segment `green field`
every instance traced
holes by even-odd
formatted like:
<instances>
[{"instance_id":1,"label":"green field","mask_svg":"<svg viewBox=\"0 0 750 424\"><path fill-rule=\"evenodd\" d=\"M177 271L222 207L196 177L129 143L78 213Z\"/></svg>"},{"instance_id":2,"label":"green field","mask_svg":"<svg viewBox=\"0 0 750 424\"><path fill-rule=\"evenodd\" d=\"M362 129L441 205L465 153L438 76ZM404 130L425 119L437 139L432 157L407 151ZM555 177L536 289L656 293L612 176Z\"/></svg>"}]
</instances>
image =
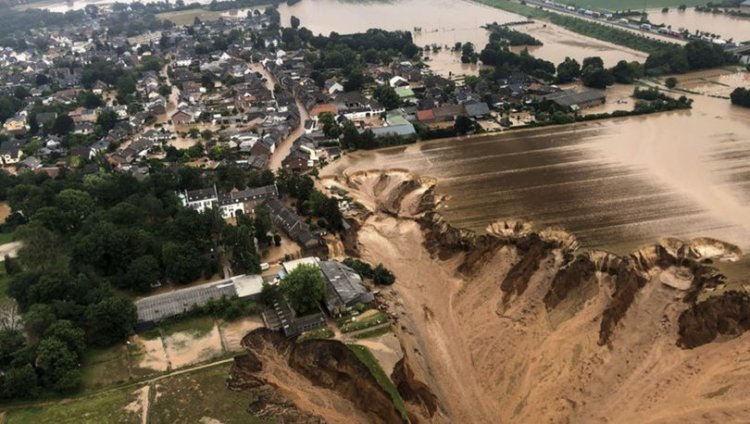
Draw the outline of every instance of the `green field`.
<instances>
[{"instance_id":1,"label":"green field","mask_svg":"<svg viewBox=\"0 0 750 424\"><path fill-rule=\"evenodd\" d=\"M120 344L113 347L107 348L89 348L84 355L82 368L84 385L84 389L93 389L102 388L109 385L127 382L130 378L129 364L127 348Z\"/></svg>"},{"instance_id":2,"label":"green field","mask_svg":"<svg viewBox=\"0 0 750 424\"><path fill-rule=\"evenodd\" d=\"M14 232L7 232L9 233L2 232L4 233L0 233L0 245L12 242L15 234Z\"/></svg>"},{"instance_id":3,"label":"green field","mask_svg":"<svg viewBox=\"0 0 750 424\"><path fill-rule=\"evenodd\" d=\"M249 415L246 410L251 400L251 394L247 392L237 392L229 390L226 386L226 380L229 374L230 364L217 366L159 381L155 385L155 391L149 412L149 423L154 424L189 423L199 423L204 422L228 424L250 424L274 422L273 420L261 419Z\"/></svg>"},{"instance_id":4,"label":"green field","mask_svg":"<svg viewBox=\"0 0 750 424\"><path fill-rule=\"evenodd\" d=\"M66 402L57 403L41 407L36 407L14 410L7 413L4 424L103 424L136 424L141 423L141 412L132 412L126 409L127 405L137 400L136 387L128 387Z\"/></svg>"},{"instance_id":5,"label":"green field","mask_svg":"<svg viewBox=\"0 0 750 424\"><path fill-rule=\"evenodd\" d=\"M189 423L250 424L272 423L275 421L251 416L246 411L251 399L250 393L230 391L225 385L232 364L222 364L183 374L158 380L150 384L149 402L147 422L154 424ZM136 424L142 422L141 412L143 408L135 402L139 396L138 390L144 385L132 385L107 391L93 395L41 406L16 409L7 413L3 424ZM106 357L106 353L99 354Z\"/></svg>"},{"instance_id":6,"label":"green field","mask_svg":"<svg viewBox=\"0 0 750 424\"><path fill-rule=\"evenodd\" d=\"M372 327L384 324L388 321L387 317L381 312L377 312L377 313L367 317L366 318L356 319L356 317L352 320L339 325L342 333L348 333L361 330Z\"/></svg>"},{"instance_id":7,"label":"green field","mask_svg":"<svg viewBox=\"0 0 750 424\"><path fill-rule=\"evenodd\" d=\"M668 7L677 7L684 4L688 7L707 4L708 0L619 0L569 0L560 2L562 3L595 9L605 9L614 11L621 10L638 10Z\"/></svg>"}]
</instances>

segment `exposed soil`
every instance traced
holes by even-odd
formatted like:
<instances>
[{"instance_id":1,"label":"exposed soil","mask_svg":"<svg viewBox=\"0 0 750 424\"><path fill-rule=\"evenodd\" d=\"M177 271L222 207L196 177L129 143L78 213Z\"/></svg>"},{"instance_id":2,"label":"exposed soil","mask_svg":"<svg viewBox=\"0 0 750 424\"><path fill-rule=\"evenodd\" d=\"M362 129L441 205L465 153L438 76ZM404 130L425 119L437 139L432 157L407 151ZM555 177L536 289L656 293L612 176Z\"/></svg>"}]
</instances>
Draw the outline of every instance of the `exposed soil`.
<instances>
[{"instance_id":1,"label":"exposed soil","mask_svg":"<svg viewBox=\"0 0 750 424\"><path fill-rule=\"evenodd\" d=\"M171 369L177 369L182 367L211 359L219 356L223 353L222 348L221 336L219 332L218 328L215 324L209 333L198 337L188 332L180 332L164 337L164 343L166 347L166 354L168 358Z\"/></svg>"},{"instance_id":2,"label":"exposed soil","mask_svg":"<svg viewBox=\"0 0 750 424\"><path fill-rule=\"evenodd\" d=\"M256 416L274 416L281 422L311 422L346 423L358 422L379 423L400 423L402 420L390 397L379 385L365 365L341 342L330 340L310 340L299 343L289 340L280 334L264 329L258 329L248 334L242 341L248 353L236 358L229 382L230 388L237 390L251 390L255 399L248 409Z\"/></svg>"},{"instance_id":3,"label":"exposed soil","mask_svg":"<svg viewBox=\"0 0 750 424\"><path fill-rule=\"evenodd\" d=\"M723 277L704 263L710 252L734 252L733 246L705 249L701 240L689 244L670 239L623 257L596 251L579 253L573 238L559 231L532 232L522 223L502 223L489 235L480 236L450 227L434 212L436 202L430 188L408 182L410 175L399 171L382 174L371 172L346 176L352 196L374 211L362 224L356 239L356 251L368 262L383 263L397 275L397 283L379 296L396 320L395 329L407 357L394 368L394 379L414 419L435 422L711 422L716 420L742 422L750 420L750 387L746 384L750 371L742 359L750 347L750 337L742 334L750 322L750 300L747 295L729 294L696 305L697 292L721 284ZM690 287L683 291L659 279L664 270L673 273L679 267L681 276L692 275ZM403 383L403 375L425 383L421 386Z\"/></svg>"}]
</instances>

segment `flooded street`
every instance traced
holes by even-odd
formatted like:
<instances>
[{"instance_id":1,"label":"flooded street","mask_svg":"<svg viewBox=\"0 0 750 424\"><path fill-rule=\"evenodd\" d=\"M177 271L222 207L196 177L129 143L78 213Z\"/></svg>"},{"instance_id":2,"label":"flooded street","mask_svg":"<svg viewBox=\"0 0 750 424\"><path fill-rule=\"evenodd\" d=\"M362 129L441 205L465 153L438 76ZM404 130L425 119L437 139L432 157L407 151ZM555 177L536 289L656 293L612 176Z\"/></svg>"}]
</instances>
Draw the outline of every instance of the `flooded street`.
<instances>
[{"instance_id":1,"label":"flooded street","mask_svg":"<svg viewBox=\"0 0 750 424\"><path fill-rule=\"evenodd\" d=\"M452 224L480 231L495 220L521 218L531 221L537 227L554 226L573 232L584 246L625 253L666 236L685 238L710 236L738 244L746 251L750 250L750 121L750 111L732 107L727 100L696 96L695 109L643 117L626 118L580 125L529 130L475 138L437 141L376 152L357 152L328 167L322 174L380 168L398 168L437 178L438 193L448 197L441 212Z\"/></svg>"},{"instance_id":2,"label":"flooded street","mask_svg":"<svg viewBox=\"0 0 750 424\"><path fill-rule=\"evenodd\" d=\"M316 34L328 34L333 31L340 33L362 32L369 28L412 31L415 43L420 46L437 44L444 47L453 45L457 42L473 42L480 51L488 42L488 32L481 27L489 23L504 23L526 21L525 17L487 6L461 0L407 0L375 2L351 2L340 0L304 0L292 6L284 4L279 6L282 24L287 25L292 15L300 18L302 24ZM633 60L644 61L646 57L644 53L581 36L550 24L537 23L517 27L520 31L527 32L542 41L545 45L529 48L531 53L556 64L563 61L567 55L580 61L585 57L596 55L601 56L607 65L611 66L620 60ZM436 55L432 53L430 65L437 73L445 74L478 73L477 67L461 64L458 56L445 51Z\"/></svg>"},{"instance_id":3,"label":"flooded street","mask_svg":"<svg viewBox=\"0 0 750 424\"><path fill-rule=\"evenodd\" d=\"M743 18L722 14L717 14L697 12L691 7L684 11L679 11L675 8L670 8L669 13L661 13L661 9L653 9L647 10L649 20L654 23L662 23L671 26L675 31L683 28L693 33L697 30L708 32L719 35L725 40L732 39L736 42L746 41L750 40L750 18Z\"/></svg>"}]
</instances>

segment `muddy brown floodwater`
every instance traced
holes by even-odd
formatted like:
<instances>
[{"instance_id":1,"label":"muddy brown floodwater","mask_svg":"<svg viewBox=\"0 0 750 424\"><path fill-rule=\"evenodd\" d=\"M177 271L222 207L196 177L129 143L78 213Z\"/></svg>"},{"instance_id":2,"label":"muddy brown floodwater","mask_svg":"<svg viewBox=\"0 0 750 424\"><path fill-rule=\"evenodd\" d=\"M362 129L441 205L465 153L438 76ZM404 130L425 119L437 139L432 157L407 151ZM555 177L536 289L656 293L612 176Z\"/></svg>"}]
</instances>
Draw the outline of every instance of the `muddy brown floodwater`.
<instances>
[{"instance_id":1,"label":"muddy brown floodwater","mask_svg":"<svg viewBox=\"0 0 750 424\"><path fill-rule=\"evenodd\" d=\"M750 249L750 111L731 106L728 100L695 96L694 110L565 126L520 131L474 138L444 140L372 152L356 152L329 166L322 174L327 175L371 169L405 169L420 175L437 178L437 192L446 197L441 213L454 225L480 231L495 220L521 218L530 221L537 227L560 227L574 233L584 247L599 248L623 254L668 235L686 239L698 236L708 236L738 244L747 253Z\"/></svg>"},{"instance_id":2,"label":"muddy brown floodwater","mask_svg":"<svg viewBox=\"0 0 750 424\"><path fill-rule=\"evenodd\" d=\"M371 28L413 31L415 43L420 46L430 45L451 46L458 42L473 42L480 51L488 42L488 32L480 27L491 22L504 23L526 21L525 17L480 4L462 0L411 0L356 2L337 0L303 0L291 6L284 4L279 6L282 24L287 26L292 15L300 18L301 24L316 34L328 34L333 31L343 34L361 32ZM533 54L557 64L567 56L576 58L579 62L585 57L593 55L601 56L606 64L613 65L619 60L642 61L647 57L644 53L581 36L550 24L537 23L518 27L522 31L527 32L542 41L545 45L529 48ZM434 71L444 74L448 72L474 74L479 70L474 66L462 65L456 56L445 51L432 57L430 64Z\"/></svg>"},{"instance_id":3,"label":"muddy brown floodwater","mask_svg":"<svg viewBox=\"0 0 750 424\"><path fill-rule=\"evenodd\" d=\"M750 19L735 17L728 15L697 12L692 8L683 11L679 11L675 8L671 8L668 13L661 13L661 9L655 9L647 10L648 16L650 21L656 24L663 24L671 26L674 30L685 29L692 33L698 30L713 33L718 35L725 39L732 39L737 42L746 41L750 40Z\"/></svg>"}]
</instances>

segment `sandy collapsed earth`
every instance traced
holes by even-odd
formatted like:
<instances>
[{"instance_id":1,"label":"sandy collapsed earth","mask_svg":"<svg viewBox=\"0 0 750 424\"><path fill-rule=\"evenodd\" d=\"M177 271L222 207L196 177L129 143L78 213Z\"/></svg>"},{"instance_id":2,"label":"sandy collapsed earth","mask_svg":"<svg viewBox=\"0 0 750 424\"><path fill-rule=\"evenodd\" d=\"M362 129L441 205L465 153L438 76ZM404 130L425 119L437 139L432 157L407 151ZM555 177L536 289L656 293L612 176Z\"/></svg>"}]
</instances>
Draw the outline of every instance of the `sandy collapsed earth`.
<instances>
[{"instance_id":1,"label":"sandy collapsed earth","mask_svg":"<svg viewBox=\"0 0 750 424\"><path fill-rule=\"evenodd\" d=\"M397 284L380 296L396 319L395 328L415 380L424 382L437 398L439 408L431 417L419 402L408 402L413 420L435 422L650 422L750 422L750 385L746 384L750 375L750 335L734 337L750 326L750 312L746 295L738 295L743 306L733 312L713 309L713 313L737 324L733 334L703 337L685 320L681 331L680 317L685 310L698 311L693 299L700 286L713 284L716 276L695 260L709 251L733 251L732 247L696 249L694 244L671 240L643 249L626 259L602 252L591 252L574 261L569 247L575 246L574 238L557 231L536 242L523 235L514 240L511 233L526 234L523 225L515 223L497 226L494 241L450 228L430 214L434 204L431 190L404 172L360 172L337 181L373 212L359 229L356 248L365 261L382 262L398 276ZM689 289L683 291L661 281L682 282L693 277ZM691 350L678 347L678 339L682 345L701 344Z\"/></svg>"}]
</instances>

